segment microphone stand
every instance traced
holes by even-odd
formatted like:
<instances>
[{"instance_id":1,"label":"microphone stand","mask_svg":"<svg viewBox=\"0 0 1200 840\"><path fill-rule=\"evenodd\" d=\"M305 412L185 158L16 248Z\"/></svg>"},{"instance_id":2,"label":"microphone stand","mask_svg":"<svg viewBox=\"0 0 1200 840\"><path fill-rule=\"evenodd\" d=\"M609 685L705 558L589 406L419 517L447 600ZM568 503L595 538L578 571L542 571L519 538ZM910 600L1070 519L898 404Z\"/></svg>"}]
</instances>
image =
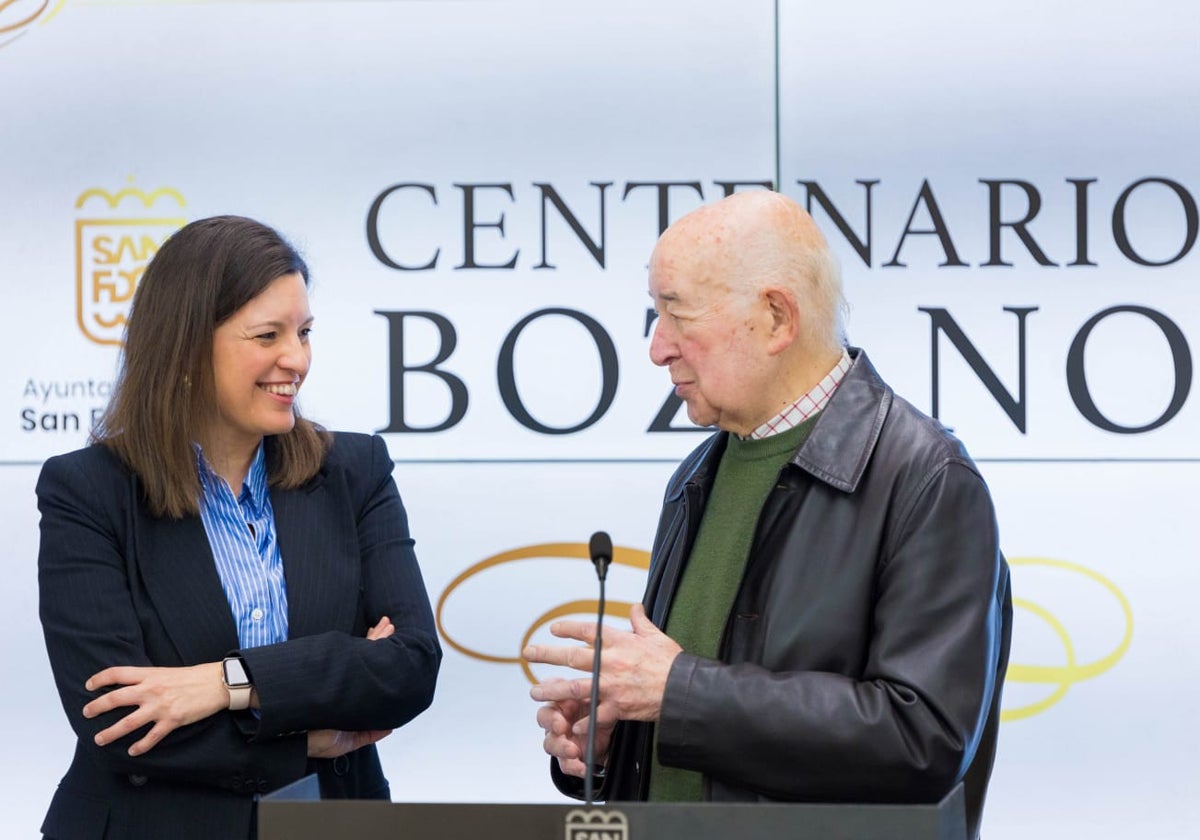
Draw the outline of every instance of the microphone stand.
<instances>
[{"instance_id":1,"label":"microphone stand","mask_svg":"<svg viewBox=\"0 0 1200 840\"><path fill-rule=\"evenodd\" d=\"M584 793L586 805L591 806L594 802L594 791L593 774L595 766L595 737L597 722L596 714L599 702L599 688L602 640L602 624L605 608L605 585L607 569L612 557L612 542L607 533L601 531L593 534L589 542L589 552L597 573L599 584L599 593L590 696L590 720L586 744L585 758Z\"/></svg>"}]
</instances>

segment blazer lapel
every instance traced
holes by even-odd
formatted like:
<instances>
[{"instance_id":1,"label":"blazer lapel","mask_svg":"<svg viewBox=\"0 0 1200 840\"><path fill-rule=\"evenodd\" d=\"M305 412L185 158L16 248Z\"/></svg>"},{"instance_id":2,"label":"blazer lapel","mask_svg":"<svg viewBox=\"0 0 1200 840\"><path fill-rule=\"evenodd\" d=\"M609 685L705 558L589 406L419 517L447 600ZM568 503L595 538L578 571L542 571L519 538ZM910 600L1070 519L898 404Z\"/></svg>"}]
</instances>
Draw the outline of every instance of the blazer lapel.
<instances>
[{"instance_id":1,"label":"blazer lapel","mask_svg":"<svg viewBox=\"0 0 1200 840\"><path fill-rule=\"evenodd\" d=\"M328 631L363 632L356 622L358 616L360 565L353 513L345 493L338 493L321 473L305 487L294 490L271 488L270 495L287 588L289 639Z\"/></svg>"},{"instance_id":2,"label":"blazer lapel","mask_svg":"<svg viewBox=\"0 0 1200 840\"><path fill-rule=\"evenodd\" d=\"M175 520L154 518L139 505L137 564L147 591L170 640L184 665L213 661L239 646L236 626L220 581L203 523L198 516Z\"/></svg>"}]
</instances>

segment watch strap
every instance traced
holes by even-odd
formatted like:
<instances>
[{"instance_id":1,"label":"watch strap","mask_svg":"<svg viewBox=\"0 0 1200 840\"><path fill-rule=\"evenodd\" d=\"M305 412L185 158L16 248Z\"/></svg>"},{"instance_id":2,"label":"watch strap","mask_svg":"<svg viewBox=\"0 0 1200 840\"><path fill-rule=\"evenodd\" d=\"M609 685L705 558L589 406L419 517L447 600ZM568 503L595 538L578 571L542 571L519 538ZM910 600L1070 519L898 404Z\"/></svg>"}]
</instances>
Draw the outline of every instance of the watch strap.
<instances>
[{"instance_id":1,"label":"watch strap","mask_svg":"<svg viewBox=\"0 0 1200 840\"><path fill-rule=\"evenodd\" d=\"M249 708L250 704L252 689L251 685L247 684L239 686L226 686L229 693L229 702L228 709L232 711L240 711Z\"/></svg>"}]
</instances>

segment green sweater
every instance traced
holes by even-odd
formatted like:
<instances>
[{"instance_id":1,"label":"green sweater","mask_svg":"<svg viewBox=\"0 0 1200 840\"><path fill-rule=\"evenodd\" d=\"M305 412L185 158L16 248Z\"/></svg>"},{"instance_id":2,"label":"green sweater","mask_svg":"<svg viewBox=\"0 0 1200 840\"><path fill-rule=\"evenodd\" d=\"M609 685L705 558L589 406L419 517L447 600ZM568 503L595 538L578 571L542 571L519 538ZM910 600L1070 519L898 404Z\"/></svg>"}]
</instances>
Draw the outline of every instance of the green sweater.
<instances>
[{"instance_id":1,"label":"green sweater","mask_svg":"<svg viewBox=\"0 0 1200 840\"><path fill-rule=\"evenodd\" d=\"M808 436L817 414L792 429L761 440L742 440L730 434L698 529L698 533L670 608L664 631L691 655L717 660L723 635L744 571L761 509L783 466ZM656 737L649 789L649 801L701 801L702 774L661 765L659 761Z\"/></svg>"}]
</instances>

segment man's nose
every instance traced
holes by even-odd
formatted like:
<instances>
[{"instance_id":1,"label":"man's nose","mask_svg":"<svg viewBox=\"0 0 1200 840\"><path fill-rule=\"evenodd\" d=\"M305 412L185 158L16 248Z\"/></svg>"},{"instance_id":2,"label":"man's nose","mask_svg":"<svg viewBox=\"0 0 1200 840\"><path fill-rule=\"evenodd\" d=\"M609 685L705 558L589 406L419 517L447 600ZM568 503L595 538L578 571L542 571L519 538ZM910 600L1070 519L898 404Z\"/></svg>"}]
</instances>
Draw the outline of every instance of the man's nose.
<instances>
[{"instance_id":1,"label":"man's nose","mask_svg":"<svg viewBox=\"0 0 1200 840\"><path fill-rule=\"evenodd\" d=\"M655 320L654 329L652 333L649 354L654 365L663 366L669 365L677 355L674 341L668 334L669 330L663 326L662 317Z\"/></svg>"}]
</instances>

